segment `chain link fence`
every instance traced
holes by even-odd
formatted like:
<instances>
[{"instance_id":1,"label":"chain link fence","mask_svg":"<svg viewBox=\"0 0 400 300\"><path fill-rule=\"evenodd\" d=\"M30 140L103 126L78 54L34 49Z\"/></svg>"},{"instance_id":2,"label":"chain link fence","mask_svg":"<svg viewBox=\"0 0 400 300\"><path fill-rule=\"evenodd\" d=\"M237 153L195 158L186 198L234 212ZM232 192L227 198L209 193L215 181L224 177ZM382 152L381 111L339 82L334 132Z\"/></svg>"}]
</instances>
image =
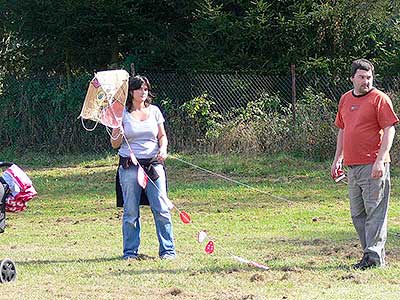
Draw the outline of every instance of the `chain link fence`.
<instances>
[{"instance_id":1,"label":"chain link fence","mask_svg":"<svg viewBox=\"0 0 400 300\"><path fill-rule=\"evenodd\" d=\"M250 102L261 98L266 95L276 96L281 100L283 105L294 104L297 100L301 99L305 91L310 88L318 93L322 93L328 98L334 101L338 102L342 94L352 88L352 84L349 78L341 77L331 78L327 76L313 75L290 75L286 76L272 75L242 74L184 74L170 73L144 72L143 75L148 77L152 83L159 98L173 100L176 105L181 105L187 101L205 94L214 102L213 108L224 117L229 117L229 112L236 108L245 107ZM392 78L375 79L375 84L378 88L391 95L392 97L400 92L400 77L390 77Z\"/></svg>"},{"instance_id":2,"label":"chain link fence","mask_svg":"<svg viewBox=\"0 0 400 300\"><path fill-rule=\"evenodd\" d=\"M158 72L146 71L141 74L148 77L157 96L155 101L165 113L170 144L173 151L229 151L233 152L245 149L254 152L292 151L291 145L297 145L295 151L305 151L311 153L316 149L330 153L334 150L335 140L333 122L340 96L352 87L349 78L334 78L318 75L297 75L293 73L286 76L247 74L222 74ZM68 81L62 77L36 77L34 78L20 79L5 77L1 79L0 102L0 137L3 148L46 150L59 152L98 151L110 150L108 135L101 126L92 132L86 132L77 118L81 110L90 76L74 77ZM395 108L399 109L400 77L376 78L375 85L392 97ZM204 111L200 110L196 105L204 105ZM201 102L192 101L197 98L205 100ZM322 136L314 136L319 129ZM324 104L328 99L330 104Z\"/></svg>"}]
</instances>

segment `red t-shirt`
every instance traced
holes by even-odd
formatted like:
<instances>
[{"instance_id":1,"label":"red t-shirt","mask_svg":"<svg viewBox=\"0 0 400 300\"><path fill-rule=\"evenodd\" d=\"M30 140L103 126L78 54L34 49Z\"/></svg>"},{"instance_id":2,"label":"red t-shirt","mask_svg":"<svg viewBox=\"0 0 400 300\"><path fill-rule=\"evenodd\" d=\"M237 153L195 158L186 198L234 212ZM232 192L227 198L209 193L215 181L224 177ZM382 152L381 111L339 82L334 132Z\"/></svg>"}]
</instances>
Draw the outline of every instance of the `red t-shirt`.
<instances>
[{"instance_id":1,"label":"red t-shirt","mask_svg":"<svg viewBox=\"0 0 400 300\"><path fill-rule=\"evenodd\" d=\"M361 165L374 163L378 154L381 144L384 128L390 126L395 125L399 120L394 112L391 100L386 94L374 88L366 94L361 96L356 96L350 91L346 93L341 97L335 122L336 127L343 129L343 152L345 165ZM385 162L390 162L389 154L385 159Z\"/></svg>"}]
</instances>

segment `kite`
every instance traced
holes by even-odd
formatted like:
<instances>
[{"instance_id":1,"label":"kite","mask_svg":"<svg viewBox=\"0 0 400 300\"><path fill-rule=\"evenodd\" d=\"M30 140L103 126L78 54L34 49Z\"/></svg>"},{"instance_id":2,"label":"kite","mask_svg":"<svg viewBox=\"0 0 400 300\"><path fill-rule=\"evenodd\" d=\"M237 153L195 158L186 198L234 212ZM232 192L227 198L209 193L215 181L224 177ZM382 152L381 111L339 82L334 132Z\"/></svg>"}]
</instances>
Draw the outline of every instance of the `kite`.
<instances>
[{"instance_id":1,"label":"kite","mask_svg":"<svg viewBox=\"0 0 400 300\"><path fill-rule=\"evenodd\" d=\"M96 122L95 127L91 129L93 131L99 122L104 125L111 128L121 128L123 112L127 98L128 88L129 73L124 70L109 70L95 73L94 78L90 81L84 103L79 117L82 119L87 119Z\"/></svg>"}]
</instances>

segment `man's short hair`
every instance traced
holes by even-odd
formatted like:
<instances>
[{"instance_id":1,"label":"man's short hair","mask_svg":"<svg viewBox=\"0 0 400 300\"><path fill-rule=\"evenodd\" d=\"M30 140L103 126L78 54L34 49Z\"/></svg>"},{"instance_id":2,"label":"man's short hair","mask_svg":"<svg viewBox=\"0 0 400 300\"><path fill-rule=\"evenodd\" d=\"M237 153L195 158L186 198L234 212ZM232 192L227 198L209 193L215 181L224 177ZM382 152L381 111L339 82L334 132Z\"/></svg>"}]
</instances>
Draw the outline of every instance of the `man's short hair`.
<instances>
[{"instance_id":1,"label":"man's short hair","mask_svg":"<svg viewBox=\"0 0 400 300\"><path fill-rule=\"evenodd\" d=\"M374 75L374 66L369 60L365 59L357 59L352 62L351 69L351 75L352 79L354 76L358 69L368 71L370 70L372 71L372 75Z\"/></svg>"}]
</instances>

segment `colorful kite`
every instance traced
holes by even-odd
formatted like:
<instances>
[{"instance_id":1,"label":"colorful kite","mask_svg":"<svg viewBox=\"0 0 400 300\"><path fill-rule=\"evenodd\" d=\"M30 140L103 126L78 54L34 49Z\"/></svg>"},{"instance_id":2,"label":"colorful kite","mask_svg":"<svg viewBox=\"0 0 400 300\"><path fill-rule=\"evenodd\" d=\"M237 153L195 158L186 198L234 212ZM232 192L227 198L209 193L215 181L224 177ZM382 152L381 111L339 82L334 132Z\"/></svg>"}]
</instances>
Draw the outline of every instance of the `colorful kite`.
<instances>
[{"instance_id":1,"label":"colorful kite","mask_svg":"<svg viewBox=\"0 0 400 300\"><path fill-rule=\"evenodd\" d=\"M124 70L109 70L105 71L97 72L94 77L90 82L80 116L80 118L95 121L96 123L95 127L99 122L107 127L116 128L121 127L123 112L127 98L129 73Z\"/></svg>"}]
</instances>

